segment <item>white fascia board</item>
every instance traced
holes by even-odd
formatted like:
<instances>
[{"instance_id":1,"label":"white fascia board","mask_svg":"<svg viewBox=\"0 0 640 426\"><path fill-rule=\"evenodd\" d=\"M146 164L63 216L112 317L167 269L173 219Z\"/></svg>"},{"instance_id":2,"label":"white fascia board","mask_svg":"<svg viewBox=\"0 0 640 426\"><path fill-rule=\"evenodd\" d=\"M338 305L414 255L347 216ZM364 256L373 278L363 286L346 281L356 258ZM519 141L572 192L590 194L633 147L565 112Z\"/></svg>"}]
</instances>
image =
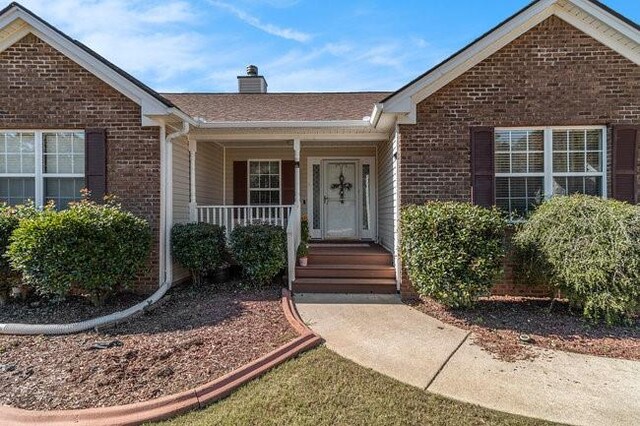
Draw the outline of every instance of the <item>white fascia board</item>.
<instances>
[{"instance_id":1,"label":"white fascia board","mask_svg":"<svg viewBox=\"0 0 640 426\"><path fill-rule=\"evenodd\" d=\"M632 49L621 40L610 36L594 28L588 23L571 13L561 8L560 7L556 14L558 17L608 47L625 57L636 64L640 66L640 52ZM635 33L635 38L627 37L634 42L640 44L640 32L634 29ZM613 27L610 22L604 22L610 27L619 32L618 29ZM596 8L602 12L602 9ZM607 14L606 16L611 16Z\"/></svg>"},{"instance_id":2,"label":"white fascia board","mask_svg":"<svg viewBox=\"0 0 640 426\"><path fill-rule=\"evenodd\" d=\"M612 15L592 2L585 0L569 0L569 1L595 18L598 19L630 39L640 43L640 31L617 17Z\"/></svg>"},{"instance_id":3,"label":"white fascia board","mask_svg":"<svg viewBox=\"0 0 640 426\"><path fill-rule=\"evenodd\" d=\"M65 56L90 72L98 78L140 106L142 114L141 121L146 122L150 125L159 125L155 120L149 121L144 119L144 115L165 115L169 112L167 106L132 82L115 71L75 44L30 15L16 7L6 13L0 20L0 28L4 28L17 19L21 19L29 25L28 30L20 30L25 35L31 32ZM7 48L3 43L0 47Z\"/></svg>"}]
</instances>

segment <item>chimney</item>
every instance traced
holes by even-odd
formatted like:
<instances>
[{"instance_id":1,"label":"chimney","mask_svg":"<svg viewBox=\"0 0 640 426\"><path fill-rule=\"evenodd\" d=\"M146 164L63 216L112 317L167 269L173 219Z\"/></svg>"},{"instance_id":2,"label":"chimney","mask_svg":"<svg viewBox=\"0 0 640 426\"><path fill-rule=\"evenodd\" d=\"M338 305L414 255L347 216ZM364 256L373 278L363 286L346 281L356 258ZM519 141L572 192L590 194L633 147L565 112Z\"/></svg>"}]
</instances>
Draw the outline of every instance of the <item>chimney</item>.
<instances>
[{"instance_id":1,"label":"chimney","mask_svg":"<svg viewBox=\"0 0 640 426\"><path fill-rule=\"evenodd\" d=\"M259 93L267 93L267 89L268 85L264 77L260 75L259 76L258 67L254 65L250 65L246 67L247 76L238 76L238 87L239 93L250 93L254 94Z\"/></svg>"}]
</instances>

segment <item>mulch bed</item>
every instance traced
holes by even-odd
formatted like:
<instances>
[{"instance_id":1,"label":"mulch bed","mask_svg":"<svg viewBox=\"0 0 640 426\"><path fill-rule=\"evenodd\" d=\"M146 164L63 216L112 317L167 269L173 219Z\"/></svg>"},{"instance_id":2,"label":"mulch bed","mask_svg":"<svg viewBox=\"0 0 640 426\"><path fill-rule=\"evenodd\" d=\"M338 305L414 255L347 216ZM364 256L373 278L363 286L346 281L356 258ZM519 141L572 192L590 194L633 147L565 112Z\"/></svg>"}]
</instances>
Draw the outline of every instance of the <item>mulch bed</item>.
<instances>
[{"instance_id":1,"label":"mulch bed","mask_svg":"<svg viewBox=\"0 0 640 426\"><path fill-rule=\"evenodd\" d=\"M574 352L583 354L633 360L640 360L640 317L633 325L611 327L604 325L592 324L582 319L577 311L572 313L569 304L565 301L557 300L552 303L549 299L494 296L481 299L475 308L468 310L451 310L428 298L412 303L413 307L444 322L472 331L474 335L473 341L498 358L508 361L530 359L538 355L539 351L532 350L532 346ZM523 343L520 338L523 334L533 339L527 343Z\"/></svg>"},{"instance_id":2,"label":"mulch bed","mask_svg":"<svg viewBox=\"0 0 640 426\"><path fill-rule=\"evenodd\" d=\"M60 324L77 322L101 316L108 315L135 305L148 297L129 293L122 293L109 299L101 306L95 306L86 298L78 296L72 296L66 299L57 301L53 300L40 299L32 295L29 299L23 302L9 303L0 307L0 323L47 324Z\"/></svg>"},{"instance_id":3,"label":"mulch bed","mask_svg":"<svg viewBox=\"0 0 640 426\"><path fill-rule=\"evenodd\" d=\"M0 404L27 409L75 409L110 406L143 401L183 391L212 380L268 353L297 336L282 313L280 287L260 290L241 290L234 282L218 286L226 289L181 287L171 290L165 300L147 314L115 327L99 332L89 332L67 336L0 336ZM48 313L51 309L42 309L45 318L76 318L86 316L81 303L66 302L60 309L72 310L78 305L78 311L60 316ZM91 349L98 344L106 349ZM31 318L25 314L20 319Z\"/></svg>"}]
</instances>

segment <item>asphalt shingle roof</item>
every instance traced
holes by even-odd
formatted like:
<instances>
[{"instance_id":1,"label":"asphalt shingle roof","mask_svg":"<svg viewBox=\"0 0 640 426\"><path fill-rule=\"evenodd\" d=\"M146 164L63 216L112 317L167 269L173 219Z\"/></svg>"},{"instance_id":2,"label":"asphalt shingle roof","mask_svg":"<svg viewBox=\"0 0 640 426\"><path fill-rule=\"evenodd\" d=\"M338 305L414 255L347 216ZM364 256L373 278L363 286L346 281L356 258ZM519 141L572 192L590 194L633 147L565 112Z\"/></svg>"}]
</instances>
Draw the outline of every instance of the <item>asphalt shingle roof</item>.
<instances>
[{"instance_id":1,"label":"asphalt shingle roof","mask_svg":"<svg viewBox=\"0 0 640 426\"><path fill-rule=\"evenodd\" d=\"M166 93L162 95L192 117L199 117L209 121L321 121L344 120L361 120L372 113L375 104L390 94L390 92L352 92L348 93L283 93L249 94L230 93L224 94L202 93Z\"/></svg>"}]
</instances>

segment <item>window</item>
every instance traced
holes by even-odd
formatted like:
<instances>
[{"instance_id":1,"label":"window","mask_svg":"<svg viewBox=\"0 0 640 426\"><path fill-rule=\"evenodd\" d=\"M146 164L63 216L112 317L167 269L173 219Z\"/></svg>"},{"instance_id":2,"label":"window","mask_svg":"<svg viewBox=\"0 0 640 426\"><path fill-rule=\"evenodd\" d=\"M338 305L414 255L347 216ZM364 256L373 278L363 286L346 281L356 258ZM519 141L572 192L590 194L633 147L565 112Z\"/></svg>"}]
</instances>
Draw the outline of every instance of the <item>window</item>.
<instances>
[{"instance_id":1,"label":"window","mask_svg":"<svg viewBox=\"0 0 640 426\"><path fill-rule=\"evenodd\" d=\"M606 152L606 130L602 127L579 128L496 129L495 136L496 205L515 217L523 217L533 210L541 201L554 195L566 195L578 193L600 196L606 196L606 180L605 176Z\"/></svg>"},{"instance_id":2,"label":"window","mask_svg":"<svg viewBox=\"0 0 640 426\"><path fill-rule=\"evenodd\" d=\"M280 196L281 179L280 160L249 160L249 205L278 205L281 203Z\"/></svg>"},{"instance_id":3,"label":"window","mask_svg":"<svg viewBox=\"0 0 640 426\"><path fill-rule=\"evenodd\" d=\"M39 206L53 200L58 208L65 208L70 201L80 200L81 196L80 190L84 187L84 133L69 131L18 131L14 132L0 132L0 201L13 205L32 200Z\"/></svg>"}]
</instances>

